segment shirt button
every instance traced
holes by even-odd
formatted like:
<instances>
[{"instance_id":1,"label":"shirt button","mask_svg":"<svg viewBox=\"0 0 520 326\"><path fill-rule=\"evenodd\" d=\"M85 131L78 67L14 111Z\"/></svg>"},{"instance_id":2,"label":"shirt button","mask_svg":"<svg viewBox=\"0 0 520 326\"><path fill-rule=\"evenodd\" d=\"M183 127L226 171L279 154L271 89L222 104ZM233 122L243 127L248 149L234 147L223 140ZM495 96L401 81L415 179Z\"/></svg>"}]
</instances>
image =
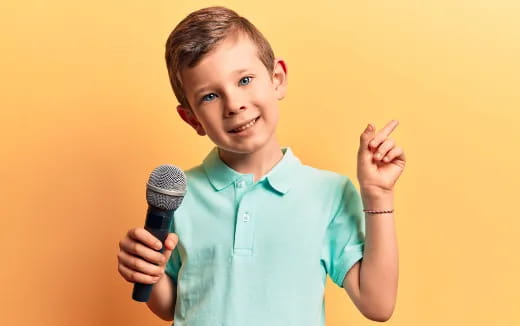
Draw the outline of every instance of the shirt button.
<instances>
[{"instance_id":1,"label":"shirt button","mask_svg":"<svg viewBox=\"0 0 520 326\"><path fill-rule=\"evenodd\" d=\"M243 220L244 222L248 222L250 219L250 217L249 212L248 214L247 212L243 214Z\"/></svg>"},{"instance_id":2,"label":"shirt button","mask_svg":"<svg viewBox=\"0 0 520 326\"><path fill-rule=\"evenodd\" d=\"M239 188L243 188L245 186L245 182L244 180L240 180L237 184L238 189Z\"/></svg>"}]
</instances>

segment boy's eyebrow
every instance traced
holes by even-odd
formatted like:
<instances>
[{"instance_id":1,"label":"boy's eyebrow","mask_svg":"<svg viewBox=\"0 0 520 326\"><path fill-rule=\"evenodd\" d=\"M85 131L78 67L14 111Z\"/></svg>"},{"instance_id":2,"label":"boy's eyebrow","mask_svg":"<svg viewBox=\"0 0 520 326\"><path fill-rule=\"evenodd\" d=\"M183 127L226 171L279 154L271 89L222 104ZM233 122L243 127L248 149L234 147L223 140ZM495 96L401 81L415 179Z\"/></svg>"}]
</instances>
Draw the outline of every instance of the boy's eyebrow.
<instances>
[{"instance_id":1,"label":"boy's eyebrow","mask_svg":"<svg viewBox=\"0 0 520 326\"><path fill-rule=\"evenodd\" d=\"M204 86L195 91L194 96L197 97L198 97L200 93L204 92L210 88L210 86ZM231 74L235 75L244 73L245 72L249 70L248 68L241 68L243 69L238 69L233 71Z\"/></svg>"}]
</instances>

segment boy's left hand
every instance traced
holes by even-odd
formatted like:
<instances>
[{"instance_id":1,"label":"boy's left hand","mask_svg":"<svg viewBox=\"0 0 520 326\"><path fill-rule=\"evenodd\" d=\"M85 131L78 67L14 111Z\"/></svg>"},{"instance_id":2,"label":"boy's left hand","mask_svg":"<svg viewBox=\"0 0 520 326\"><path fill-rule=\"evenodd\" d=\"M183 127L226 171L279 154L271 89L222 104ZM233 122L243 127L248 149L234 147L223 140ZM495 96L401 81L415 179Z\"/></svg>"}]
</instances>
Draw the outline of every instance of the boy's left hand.
<instances>
[{"instance_id":1,"label":"boy's left hand","mask_svg":"<svg viewBox=\"0 0 520 326\"><path fill-rule=\"evenodd\" d=\"M376 194L383 193L391 193L397 180L404 169L405 165L405 155L402 148L395 146L395 140L388 138L390 134L396 127L400 123L396 120L392 120L382 129L376 133L375 126L369 124L360 136L360 145L358 153L357 177L363 192Z\"/></svg>"}]
</instances>

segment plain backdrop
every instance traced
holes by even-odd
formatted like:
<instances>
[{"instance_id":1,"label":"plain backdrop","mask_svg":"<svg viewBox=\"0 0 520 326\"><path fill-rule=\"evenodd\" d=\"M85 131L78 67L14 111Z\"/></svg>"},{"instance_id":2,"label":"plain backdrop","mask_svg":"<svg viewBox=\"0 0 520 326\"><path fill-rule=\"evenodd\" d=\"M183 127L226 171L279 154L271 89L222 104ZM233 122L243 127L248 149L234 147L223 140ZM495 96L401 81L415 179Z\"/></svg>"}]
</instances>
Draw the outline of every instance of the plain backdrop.
<instances>
[{"instance_id":1,"label":"plain backdrop","mask_svg":"<svg viewBox=\"0 0 520 326\"><path fill-rule=\"evenodd\" d=\"M207 138L200 137L176 115L176 101L170 86L164 60L164 44L173 27L191 11L215 4L228 6L251 20L269 39L277 55L287 60L289 89L282 102L278 136L283 146L290 146L303 163L348 175L357 187L356 158L360 134L370 121L378 130L393 118L401 122L391 136L405 151L408 161L395 189L395 216L399 244L400 279L396 310L388 325L519 325L520 286L518 188L520 105L520 2L511 0L367 1L163 1L27 1L3 0L0 4L0 249L2 292L0 299L0 325L168 325L152 314L144 304L130 300L132 286L117 273L118 242L131 227L145 225L145 182L155 166L168 163L187 169L200 163L213 145ZM327 325L372 325L356 309L344 290L328 280L325 294Z\"/></svg>"}]
</instances>

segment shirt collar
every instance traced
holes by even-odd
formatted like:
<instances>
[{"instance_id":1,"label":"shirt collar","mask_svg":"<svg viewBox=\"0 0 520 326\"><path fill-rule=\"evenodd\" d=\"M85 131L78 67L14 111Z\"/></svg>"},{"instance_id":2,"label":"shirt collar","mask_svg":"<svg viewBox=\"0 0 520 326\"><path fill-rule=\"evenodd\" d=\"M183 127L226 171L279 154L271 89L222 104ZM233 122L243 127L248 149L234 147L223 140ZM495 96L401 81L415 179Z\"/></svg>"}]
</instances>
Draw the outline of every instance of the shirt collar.
<instances>
[{"instance_id":1,"label":"shirt collar","mask_svg":"<svg viewBox=\"0 0 520 326\"><path fill-rule=\"evenodd\" d=\"M301 164L300 160L295 156L290 148L286 147L287 148L282 148L283 158L263 177L258 181L261 182L267 180L270 186L275 190L283 194L289 191L294 179L297 174L295 168ZM219 156L217 147L214 147L209 153L203 161L203 167L210 182L215 189L219 191L227 187L235 182L239 179L248 178L253 179L253 175L240 173L231 168L222 161Z\"/></svg>"}]
</instances>

